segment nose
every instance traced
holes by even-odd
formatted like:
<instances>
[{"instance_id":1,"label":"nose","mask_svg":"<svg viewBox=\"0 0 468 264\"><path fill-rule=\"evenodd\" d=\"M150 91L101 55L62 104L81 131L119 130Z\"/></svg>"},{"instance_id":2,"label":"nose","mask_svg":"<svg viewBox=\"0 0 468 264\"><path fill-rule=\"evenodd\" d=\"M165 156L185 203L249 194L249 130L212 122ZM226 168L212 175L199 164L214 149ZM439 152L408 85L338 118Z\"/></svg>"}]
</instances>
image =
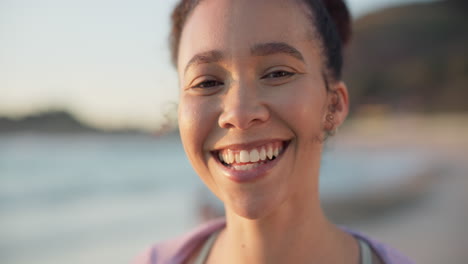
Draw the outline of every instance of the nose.
<instances>
[{"instance_id":1,"label":"nose","mask_svg":"<svg viewBox=\"0 0 468 264\"><path fill-rule=\"evenodd\" d=\"M254 85L242 84L233 86L228 90L223 99L222 111L219 118L219 126L222 128L236 128L242 130L246 130L253 126L266 122L270 117L270 113L266 103L260 99L259 93Z\"/></svg>"}]
</instances>

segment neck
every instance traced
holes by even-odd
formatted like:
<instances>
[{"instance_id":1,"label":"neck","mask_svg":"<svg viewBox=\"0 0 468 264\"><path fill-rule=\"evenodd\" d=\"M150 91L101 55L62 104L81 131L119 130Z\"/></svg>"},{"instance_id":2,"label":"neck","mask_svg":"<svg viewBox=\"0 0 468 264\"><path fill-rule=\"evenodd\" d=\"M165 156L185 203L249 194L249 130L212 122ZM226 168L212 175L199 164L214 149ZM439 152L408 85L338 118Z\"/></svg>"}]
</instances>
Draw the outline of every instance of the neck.
<instances>
[{"instance_id":1,"label":"neck","mask_svg":"<svg viewBox=\"0 0 468 264\"><path fill-rule=\"evenodd\" d=\"M285 202L278 210L263 218L252 220L241 217L227 209L227 227L221 234L213 252L213 261L218 256L222 257L222 263L327 263L349 263L351 253L358 263L357 246L354 239L337 228L326 219L321 208L312 206L320 204L316 196L317 201L312 201L307 204L307 208L301 207L292 201ZM305 197L295 197L300 200ZM220 263L215 261L210 263Z\"/></svg>"}]
</instances>

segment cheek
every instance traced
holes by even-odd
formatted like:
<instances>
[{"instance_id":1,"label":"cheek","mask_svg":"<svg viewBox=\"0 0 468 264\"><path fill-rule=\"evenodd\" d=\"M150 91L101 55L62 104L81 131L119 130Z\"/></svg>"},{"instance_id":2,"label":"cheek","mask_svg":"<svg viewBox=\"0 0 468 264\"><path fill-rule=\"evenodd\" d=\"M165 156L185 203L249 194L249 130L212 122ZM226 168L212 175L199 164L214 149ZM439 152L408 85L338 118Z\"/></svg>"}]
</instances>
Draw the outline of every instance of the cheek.
<instances>
[{"instance_id":1,"label":"cheek","mask_svg":"<svg viewBox=\"0 0 468 264\"><path fill-rule=\"evenodd\" d=\"M317 139L317 136L320 136L323 130L322 128L324 112L324 106L326 98L326 94L325 87L318 82L308 79L302 79L304 80L299 80L293 84L278 91L277 100L273 103L282 120L289 125L297 136L299 140L305 140L306 139L313 140Z\"/></svg>"},{"instance_id":2,"label":"cheek","mask_svg":"<svg viewBox=\"0 0 468 264\"><path fill-rule=\"evenodd\" d=\"M178 111L178 118L180 134L184 148L190 161L195 169L198 170L207 159L207 153L204 148L204 146L210 134L210 131L216 126L216 116L212 108L207 101L199 97L185 96L181 96Z\"/></svg>"}]
</instances>

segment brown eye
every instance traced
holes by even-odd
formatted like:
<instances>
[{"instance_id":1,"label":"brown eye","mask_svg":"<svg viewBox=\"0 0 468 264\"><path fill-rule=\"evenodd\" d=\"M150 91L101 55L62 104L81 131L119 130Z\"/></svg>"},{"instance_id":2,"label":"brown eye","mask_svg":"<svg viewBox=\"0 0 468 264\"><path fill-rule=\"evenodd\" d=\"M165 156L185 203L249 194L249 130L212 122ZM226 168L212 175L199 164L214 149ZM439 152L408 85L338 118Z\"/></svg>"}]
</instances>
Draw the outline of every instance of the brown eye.
<instances>
[{"instance_id":1,"label":"brown eye","mask_svg":"<svg viewBox=\"0 0 468 264\"><path fill-rule=\"evenodd\" d=\"M275 71L270 73L269 73L263 76L262 79L272 78L276 78L289 77L294 75L296 74L291 72L285 71Z\"/></svg>"},{"instance_id":2,"label":"brown eye","mask_svg":"<svg viewBox=\"0 0 468 264\"><path fill-rule=\"evenodd\" d=\"M224 84L224 83L214 80L208 80L201 82L192 87L193 88L203 88L201 89L207 88L211 88L220 86Z\"/></svg>"}]
</instances>

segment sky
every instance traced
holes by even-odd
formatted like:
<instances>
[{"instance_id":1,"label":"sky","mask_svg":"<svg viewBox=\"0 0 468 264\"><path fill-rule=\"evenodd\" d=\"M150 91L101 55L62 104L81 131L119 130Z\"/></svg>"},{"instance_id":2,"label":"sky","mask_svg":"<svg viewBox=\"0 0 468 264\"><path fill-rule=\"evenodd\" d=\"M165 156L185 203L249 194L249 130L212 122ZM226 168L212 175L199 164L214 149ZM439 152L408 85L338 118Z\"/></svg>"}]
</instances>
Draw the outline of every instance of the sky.
<instances>
[{"instance_id":1,"label":"sky","mask_svg":"<svg viewBox=\"0 0 468 264\"><path fill-rule=\"evenodd\" d=\"M65 109L71 111L80 119L92 125L105 128L133 127L152 131L159 128L167 113L173 113L178 98L178 84L176 72L170 63L169 48L167 38L169 31L169 15L177 0L0 0L0 115L18 118L27 114L50 109ZM423 2L427 0L347 0L354 18L380 8L410 2Z\"/></svg>"}]
</instances>

